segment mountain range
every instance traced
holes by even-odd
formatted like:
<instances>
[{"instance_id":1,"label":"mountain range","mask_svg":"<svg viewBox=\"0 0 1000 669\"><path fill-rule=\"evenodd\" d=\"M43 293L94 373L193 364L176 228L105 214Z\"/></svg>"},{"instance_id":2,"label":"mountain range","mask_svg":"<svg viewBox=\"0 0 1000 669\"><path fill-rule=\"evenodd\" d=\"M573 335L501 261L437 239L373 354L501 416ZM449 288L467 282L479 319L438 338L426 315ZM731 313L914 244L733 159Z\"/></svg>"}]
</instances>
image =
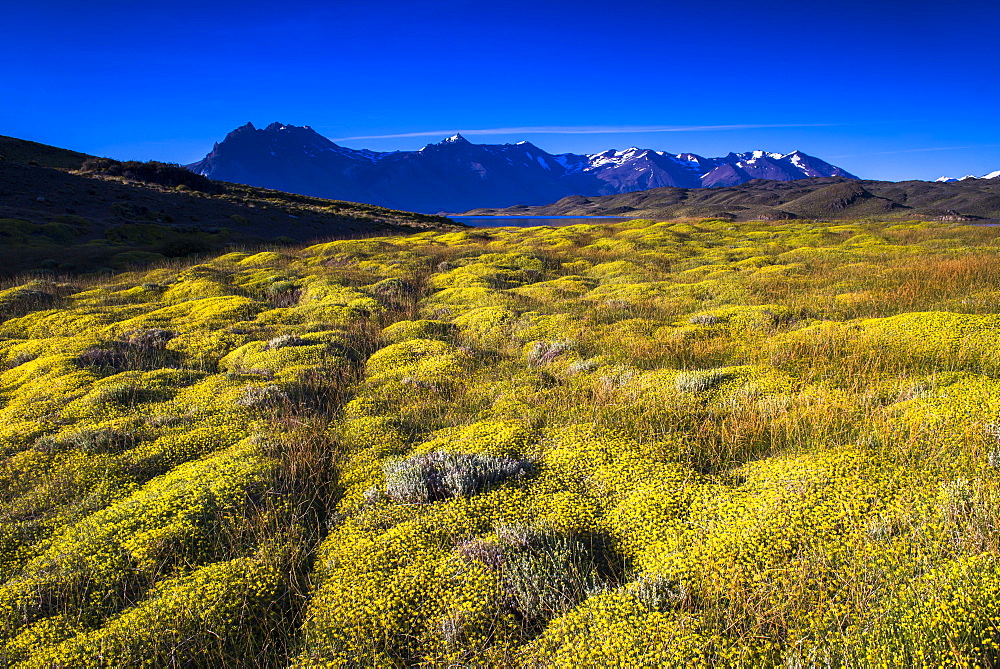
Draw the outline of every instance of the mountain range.
<instances>
[{"instance_id":1,"label":"mountain range","mask_svg":"<svg viewBox=\"0 0 1000 669\"><path fill-rule=\"evenodd\" d=\"M320 197L354 201L419 212L460 212L476 207L506 207L514 205L543 205L571 195L596 196L635 192L661 187L712 188L735 186L756 179L786 181L819 177L858 178L820 159L798 151L785 154L757 150L710 159L691 153L676 154L634 147L621 151L613 149L593 154L551 154L525 141L514 144L473 144L459 134L415 151L376 152L342 147L308 127L273 123L260 130L249 122L229 133L202 161L186 166L192 171L214 179Z\"/></svg>"}]
</instances>

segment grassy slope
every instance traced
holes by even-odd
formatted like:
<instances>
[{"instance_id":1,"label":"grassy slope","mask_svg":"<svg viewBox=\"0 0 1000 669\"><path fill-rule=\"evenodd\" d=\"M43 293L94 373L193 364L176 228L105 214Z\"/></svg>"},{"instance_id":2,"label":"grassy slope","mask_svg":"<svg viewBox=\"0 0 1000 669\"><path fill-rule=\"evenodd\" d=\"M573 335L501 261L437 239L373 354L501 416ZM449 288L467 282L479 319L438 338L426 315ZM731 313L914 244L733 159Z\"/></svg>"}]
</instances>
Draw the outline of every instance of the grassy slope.
<instances>
[{"instance_id":1,"label":"grassy slope","mask_svg":"<svg viewBox=\"0 0 1000 669\"><path fill-rule=\"evenodd\" d=\"M231 247L408 232L427 228L454 229L457 225L445 218L391 210L369 205L327 200L226 183L226 192L212 195L114 179L80 175L61 170L23 164L10 160L0 163L0 263L4 275L40 268L63 272L91 271L103 267L122 268L132 263L153 261ZM37 145L51 152L24 154L42 157L63 150Z\"/></svg>"},{"instance_id":2,"label":"grassy slope","mask_svg":"<svg viewBox=\"0 0 1000 669\"><path fill-rule=\"evenodd\" d=\"M702 189L666 188L600 197L571 196L549 205L537 207L518 206L505 209L478 209L466 213L472 215L598 215L661 218L700 217L717 217L738 220L781 220L794 219L853 220L955 220L1000 219L1000 180L971 180L953 183L860 181L834 178L817 178L784 182L757 180L735 187Z\"/></svg>"},{"instance_id":3,"label":"grassy slope","mask_svg":"<svg viewBox=\"0 0 1000 669\"><path fill-rule=\"evenodd\" d=\"M1000 230L944 224L650 223L484 230L326 243L286 254L229 254L196 266L125 274L77 285L35 283L1 293L0 388L0 662L18 666L154 663L247 666L362 664L783 665L904 666L996 662L999 641L998 474ZM524 463L523 475L430 503L401 499L430 480L394 463L428 463L438 451L467 454L463 463Z\"/></svg>"},{"instance_id":4,"label":"grassy slope","mask_svg":"<svg viewBox=\"0 0 1000 669\"><path fill-rule=\"evenodd\" d=\"M24 164L32 163L39 166L71 170L78 169L86 159L92 157L86 154L26 140L0 135L0 162L10 162Z\"/></svg>"}]
</instances>

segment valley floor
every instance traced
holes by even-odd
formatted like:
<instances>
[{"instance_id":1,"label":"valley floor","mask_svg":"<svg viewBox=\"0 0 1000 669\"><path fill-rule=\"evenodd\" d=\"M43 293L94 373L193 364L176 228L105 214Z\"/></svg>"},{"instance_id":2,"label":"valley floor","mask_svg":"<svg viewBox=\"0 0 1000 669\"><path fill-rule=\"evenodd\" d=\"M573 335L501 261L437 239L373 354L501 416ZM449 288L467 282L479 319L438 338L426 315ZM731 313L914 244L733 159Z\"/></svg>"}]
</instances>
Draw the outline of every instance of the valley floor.
<instances>
[{"instance_id":1,"label":"valley floor","mask_svg":"<svg viewBox=\"0 0 1000 669\"><path fill-rule=\"evenodd\" d=\"M693 223L639 221L562 227L486 229L333 242L285 253L230 253L210 261L72 282L32 281L0 293L0 663L11 666L458 666L984 666L1000 662L1000 346L1000 229L948 223L741 223L709 220Z\"/></svg>"}]
</instances>

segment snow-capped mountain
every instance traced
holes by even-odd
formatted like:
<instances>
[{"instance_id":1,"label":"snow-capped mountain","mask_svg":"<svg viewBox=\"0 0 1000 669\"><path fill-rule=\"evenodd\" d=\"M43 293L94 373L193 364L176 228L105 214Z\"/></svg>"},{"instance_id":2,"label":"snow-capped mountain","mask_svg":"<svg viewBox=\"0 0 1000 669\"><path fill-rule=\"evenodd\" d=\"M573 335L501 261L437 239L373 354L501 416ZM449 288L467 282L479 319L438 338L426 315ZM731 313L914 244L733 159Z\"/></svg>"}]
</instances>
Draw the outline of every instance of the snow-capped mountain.
<instances>
[{"instance_id":1,"label":"snow-capped mountain","mask_svg":"<svg viewBox=\"0 0 1000 669\"><path fill-rule=\"evenodd\" d=\"M754 179L791 180L813 177L856 177L837 167L798 151L786 154L754 151L710 159L690 153L675 154L635 147L592 154L551 154L527 142L495 145L473 144L459 134L415 151L376 152L341 147L310 128L274 123L261 130L249 123L233 131L202 160L187 167L210 178L316 196L369 203L420 212L463 211L477 207L504 207L519 204L546 204L569 195L610 195L667 186L691 188L735 186Z\"/></svg>"},{"instance_id":2,"label":"snow-capped mountain","mask_svg":"<svg viewBox=\"0 0 1000 669\"><path fill-rule=\"evenodd\" d=\"M960 178L956 178L943 176L933 180L937 182L947 183L951 182L968 180L973 179L991 179L1000 178L1000 170L978 177L974 175L967 175Z\"/></svg>"}]
</instances>

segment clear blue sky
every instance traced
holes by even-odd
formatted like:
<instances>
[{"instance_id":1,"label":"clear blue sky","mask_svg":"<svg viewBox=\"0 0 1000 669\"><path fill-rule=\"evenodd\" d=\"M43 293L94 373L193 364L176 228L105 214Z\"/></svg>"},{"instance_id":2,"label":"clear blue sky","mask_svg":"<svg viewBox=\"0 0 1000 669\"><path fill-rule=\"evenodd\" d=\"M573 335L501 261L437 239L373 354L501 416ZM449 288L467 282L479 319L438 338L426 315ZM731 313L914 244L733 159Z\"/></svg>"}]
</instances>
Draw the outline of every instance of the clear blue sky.
<instances>
[{"instance_id":1,"label":"clear blue sky","mask_svg":"<svg viewBox=\"0 0 1000 669\"><path fill-rule=\"evenodd\" d=\"M633 146L713 156L759 148L783 152L798 149L826 159L862 177L896 180L986 173L1000 168L1000 133L996 121L1000 98L1000 8L993 1L927 1L669 2L448 0L341 2L224 2L177 0L165 4L112 0L16 2L0 0L0 133L111 157L191 162L200 158L231 129L250 120L260 127L274 120L313 128L346 146L379 150L414 149L459 130L480 144L529 140L550 152L589 152Z\"/></svg>"}]
</instances>

